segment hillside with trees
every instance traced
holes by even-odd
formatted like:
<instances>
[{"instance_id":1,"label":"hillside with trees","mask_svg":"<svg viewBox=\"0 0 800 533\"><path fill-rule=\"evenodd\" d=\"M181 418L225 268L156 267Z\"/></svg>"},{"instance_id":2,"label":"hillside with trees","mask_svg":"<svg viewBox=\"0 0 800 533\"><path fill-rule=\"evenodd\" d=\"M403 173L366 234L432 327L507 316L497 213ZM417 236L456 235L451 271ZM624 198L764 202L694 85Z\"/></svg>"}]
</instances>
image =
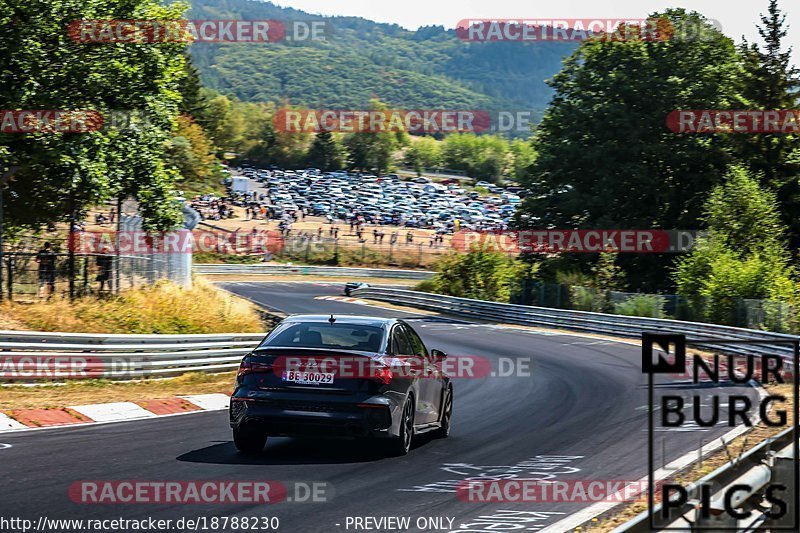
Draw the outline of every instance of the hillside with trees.
<instances>
[{"instance_id":1,"label":"hillside with trees","mask_svg":"<svg viewBox=\"0 0 800 533\"><path fill-rule=\"evenodd\" d=\"M576 48L574 43L463 42L453 31L437 26L410 31L393 24L383 24L356 17L323 17L265 2L246 0L191 0L190 19L297 20L324 20L328 29L325 41L227 44L196 43L191 48L191 54L201 74L204 85L244 101L286 103L312 108L366 108L372 98L378 98L391 108L522 109L541 112L552 96L552 89L544 82L560 70L562 60Z\"/></svg>"}]
</instances>

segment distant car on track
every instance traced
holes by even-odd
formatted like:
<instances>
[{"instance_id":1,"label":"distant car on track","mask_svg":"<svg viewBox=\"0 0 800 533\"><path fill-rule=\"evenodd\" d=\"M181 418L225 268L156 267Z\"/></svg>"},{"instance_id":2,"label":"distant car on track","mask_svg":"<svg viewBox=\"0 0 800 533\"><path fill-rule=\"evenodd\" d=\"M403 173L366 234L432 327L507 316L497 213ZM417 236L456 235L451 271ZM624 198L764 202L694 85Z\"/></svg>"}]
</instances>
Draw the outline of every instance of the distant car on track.
<instances>
[{"instance_id":1,"label":"distant car on track","mask_svg":"<svg viewBox=\"0 0 800 533\"><path fill-rule=\"evenodd\" d=\"M349 282L345 283L344 289L344 293L346 296L350 296L353 290L363 288L368 288L369 284L365 282L359 282L355 281L353 282Z\"/></svg>"},{"instance_id":2,"label":"distant car on track","mask_svg":"<svg viewBox=\"0 0 800 533\"><path fill-rule=\"evenodd\" d=\"M449 436L453 401L453 388L449 378L441 369L446 353L435 349L429 351L411 325L399 319L352 316L295 315L284 319L241 363L230 405L230 422L236 447L244 453L257 453L263 450L268 436L326 436L372 438L390 455L404 455L409 452L412 436L427 432L441 438Z\"/></svg>"}]
</instances>

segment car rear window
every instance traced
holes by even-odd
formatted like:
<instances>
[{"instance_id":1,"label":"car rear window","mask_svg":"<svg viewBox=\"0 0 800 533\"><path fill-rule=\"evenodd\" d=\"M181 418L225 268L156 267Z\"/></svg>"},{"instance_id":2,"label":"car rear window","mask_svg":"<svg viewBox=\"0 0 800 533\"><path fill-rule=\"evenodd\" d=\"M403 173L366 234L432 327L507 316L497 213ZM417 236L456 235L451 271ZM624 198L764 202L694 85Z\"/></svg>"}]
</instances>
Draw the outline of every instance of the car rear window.
<instances>
[{"instance_id":1,"label":"car rear window","mask_svg":"<svg viewBox=\"0 0 800 533\"><path fill-rule=\"evenodd\" d=\"M279 326L259 347L285 347L345 349L378 352L381 348L384 334L384 330L380 327L333 323L292 323Z\"/></svg>"}]
</instances>

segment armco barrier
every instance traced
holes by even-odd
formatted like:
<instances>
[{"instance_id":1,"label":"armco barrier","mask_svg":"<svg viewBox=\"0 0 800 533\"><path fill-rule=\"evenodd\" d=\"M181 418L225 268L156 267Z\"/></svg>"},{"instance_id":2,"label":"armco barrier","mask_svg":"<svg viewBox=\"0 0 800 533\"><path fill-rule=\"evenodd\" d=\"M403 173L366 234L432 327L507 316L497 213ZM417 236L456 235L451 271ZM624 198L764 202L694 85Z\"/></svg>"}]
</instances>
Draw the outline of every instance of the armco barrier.
<instances>
[{"instance_id":1,"label":"armco barrier","mask_svg":"<svg viewBox=\"0 0 800 533\"><path fill-rule=\"evenodd\" d=\"M791 529L795 524L797 509L792 510L795 468L794 462L797 434L793 428L788 428L778 435L764 441L747 452L734 463L729 462L701 479L687 486L688 502L670 509L669 517L665 522L669 524L663 531L674 529L705 531L753 531L776 528ZM769 519L766 513L772 508L763 506L765 487L773 482L789 488L781 496L790 507L789 512L777 518ZM629 521L614 529L612 533L643 533L652 531L649 513L645 511ZM739 520L725 512L723 499L724 489L735 485L744 485L749 488L736 493L737 498L731 505L738 510L751 513L748 518ZM704 518L697 504L700 498L700 487L711 484L722 489L710 497L710 515ZM662 508L660 504L653 509L658 514Z\"/></svg>"},{"instance_id":2,"label":"armco barrier","mask_svg":"<svg viewBox=\"0 0 800 533\"><path fill-rule=\"evenodd\" d=\"M352 278L356 280L363 278L386 278L420 280L430 279L435 273L430 271L383 269L340 267L291 265L251 264L244 265L234 264L195 264L194 271L199 274L215 275L224 274L247 275L302 275Z\"/></svg>"},{"instance_id":3,"label":"armco barrier","mask_svg":"<svg viewBox=\"0 0 800 533\"><path fill-rule=\"evenodd\" d=\"M133 379L145 377L169 377L191 371L218 372L235 369L243 356L265 336L261 333L242 334L156 335L136 335L57 333L18 331L0 331L0 382L24 382L48 380L60 381L64 379L84 377L111 379ZM80 363L79 367L65 370L56 375L55 370Z\"/></svg>"},{"instance_id":4,"label":"armco barrier","mask_svg":"<svg viewBox=\"0 0 800 533\"><path fill-rule=\"evenodd\" d=\"M685 334L689 344L740 355L768 353L783 356L787 361L787 367L794 367L794 348L789 342L797 340L794 336L769 332L709 324L525 306L476 300L394 289L364 288L352 292L360 298L379 300L471 319L610 335L621 337L640 337L643 331ZM790 428L774 438L767 440L752 449L735 463L729 463L688 487L690 502L674 510L670 516L684 529L740 531L751 531L772 527L793 527L794 515L775 520L767 520L762 504L764 488L772 479L794 488L795 429ZM752 487L751 493L743 494L738 508L753 512L747 523L733 520L719 509L719 492L712 499L712 513L709 519L700 518L695 497L701 485L712 482L719 487L727 487L733 484L745 483ZM612 533L643 533L650 530L649 515L645 512L616 529ZM722 339L729 341L743 341L747 344L714 344ZM759 341L785 341L779 346L758 343ZM793 498L793 488L788 491L787 498Z\"/></svg>"},{"instance_id":5,"label":"armco barrier","mask_svg":"<svg viewBox=\"0 0 800 533\"><path fill-rule=\"evenodd\" d=\"M774 354L789 358L793 357L793 351L789 343L797 338L791 335L717 325L664 319L648 318L500 303L389 288L371 288L355 289L352 294L362 298L378 300L468 318L521 325L610 335L622 337L640 337L643 331L685 334L689 343L740 355L753 354ZM713 342L701 342L705 339L715 339L724 338L728 341L747 341L749 344L716 346ZM758 341L773 342L781 340L788 343L782 346L758 343Z\"/></svg>"}]
</instances>

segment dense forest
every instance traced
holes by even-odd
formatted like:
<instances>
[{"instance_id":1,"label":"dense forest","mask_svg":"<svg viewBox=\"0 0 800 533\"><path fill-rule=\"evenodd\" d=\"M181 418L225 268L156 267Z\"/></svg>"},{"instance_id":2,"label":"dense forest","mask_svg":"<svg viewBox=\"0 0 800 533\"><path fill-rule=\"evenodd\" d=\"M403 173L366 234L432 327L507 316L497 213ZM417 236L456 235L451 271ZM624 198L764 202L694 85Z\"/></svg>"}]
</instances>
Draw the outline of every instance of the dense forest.
<instances>
[{"instance_id":1,"label":"dense forest","mask_svg":"<svg viewBox=\"0 0 800 533\"><path fill-rule=\"evenodd\" d=\"M199 70L204 85L244 101L285 103L313 108L365 108L375 96L391 107L469 109L528 109L540 116L553 94L545 81L560 70L563 58L570 55L576 47L575 43L464 42L451 30L438 26L409 31L392 24L383 24L356 17L323 17L265 2L246 0L191 0L190 19L297 20L325 20L325 39L306 42L246 43L221 44L197 43L190 47L192 57Z\"/></svg>"}]
</instances>

